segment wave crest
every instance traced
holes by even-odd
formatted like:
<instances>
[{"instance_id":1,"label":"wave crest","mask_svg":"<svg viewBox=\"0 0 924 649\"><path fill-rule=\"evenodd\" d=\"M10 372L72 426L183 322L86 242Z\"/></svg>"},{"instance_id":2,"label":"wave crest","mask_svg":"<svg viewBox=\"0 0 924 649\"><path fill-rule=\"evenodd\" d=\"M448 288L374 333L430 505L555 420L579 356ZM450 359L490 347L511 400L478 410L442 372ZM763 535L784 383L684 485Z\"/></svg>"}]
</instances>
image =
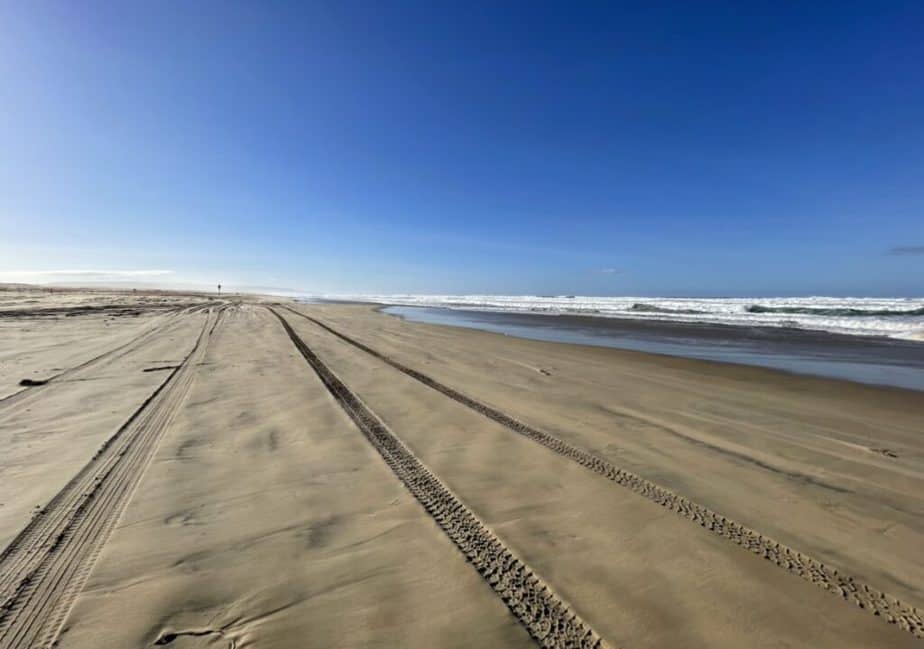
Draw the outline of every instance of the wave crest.
<instances>
[{"instance_id":1,"label":"wave crest","mask_svg":"<svg viewBox=\"0 0 924 649\"><path fill-rule=\"evenodd\" d=\"M842 307L834 308L790 306L769 306L757 304L753 304L746 307L747 313L762 314L784 314L830 316L849 316L860 317L869 316L873 317L894 316L924 316L924 307L910 310L878 309L863 309Z\"/></svg>"},{"instance_id":2,"label":"wave crest","mask_svg":"<svg viewBox=\"0 0 924 649\"><path fill-rule=\"evenodd\" d=\"M708 313L707 311L692 309L683 309L662 307L647 303L636 303L629 309L634 312L653 313L676 314L704 314Z\"/></svg>"}]
</instances>

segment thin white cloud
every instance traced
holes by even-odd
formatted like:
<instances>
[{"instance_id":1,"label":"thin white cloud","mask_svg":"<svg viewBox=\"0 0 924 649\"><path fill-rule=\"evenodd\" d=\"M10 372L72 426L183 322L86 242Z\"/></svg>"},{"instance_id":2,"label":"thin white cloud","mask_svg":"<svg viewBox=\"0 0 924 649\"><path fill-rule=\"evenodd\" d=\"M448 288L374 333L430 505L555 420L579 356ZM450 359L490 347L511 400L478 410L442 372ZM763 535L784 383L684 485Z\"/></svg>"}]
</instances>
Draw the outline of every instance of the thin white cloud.
<instances>
[{"instance_id":1,"label":"thin white cloud","mask_svg":"<svg viewBox=\"0 0 924 649\"><path fill-rule=\"evenodd\" d=\"M889 250L888 254L896 256L924 256L924 246L896 246Z\"/></svg>"},{"instance_id":2,"label":"thin white cloud","mask_svg":"<svg viewBox=\"0 0 924 649\"><path fill-rule=\"evenodd\" d=\"M603 268L599 270L600 273L605 274L613 275L620 274L623 272L621 269L615 268Z\"/></svg>"},{"instance_id":3,"label":"thin white cloud","mask_svg":"<svg viewBox=\"0 0 924 649\"><path fill-rule=\"evenodd\" d=\"M173 274L173 270L154 269L120 270L63 269L65 270L24 270L0 271L0 281L9 282L39 283L86 280L97 281L111 281L143 278L162 277Z\"/></svg>"}]
</instances>

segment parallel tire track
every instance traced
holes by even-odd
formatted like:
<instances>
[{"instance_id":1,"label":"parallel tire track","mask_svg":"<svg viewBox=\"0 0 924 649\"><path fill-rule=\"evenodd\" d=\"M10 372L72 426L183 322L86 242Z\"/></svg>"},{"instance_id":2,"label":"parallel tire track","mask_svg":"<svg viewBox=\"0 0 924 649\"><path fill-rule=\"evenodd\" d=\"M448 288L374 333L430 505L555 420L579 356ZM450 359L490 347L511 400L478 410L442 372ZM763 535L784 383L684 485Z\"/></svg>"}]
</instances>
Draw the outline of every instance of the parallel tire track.
<instances>
[{"instance_id":1,"label":"parallel tire track","mask_svg":"<svg viewBox=\"0 0 924 649\"><path fill-rule=\"evenodd\" d=\"M6 407L21 400L25 397L36 395L53 383L95 365L116 360L124 356L156 334L161 332L174 323L174 318L179 315L196 313L207 305L196 305L180 309L172 309L165 314L167 320L144 331L124 343L109 349L75 366L64 370L45 379L41 386L28 387L0 398L0 407Z\"/></svg>"},{"instance_id":2,"label":"parallel tire track","mask_svg":"<svg viewBox=\"0 0 924 649\"><path fill-rule=\"evenodd\" d=\"M310 349L276 310L271 309L296 347L336 400L400 479L479 572L541 647L552 649L601 649L605 646L599 636L520 560L514 556L492 532L410 451Z\"/></svg>"},{"instance_id":3,"label":"parallel tire track","mask_svg":"<svg viewBox=\"0 0 924 649\"><path fill-rule=\"evenodd\" d=\"M0 649L43 649L52 646L75 598L81 590L98 555L143 475L163 434L185 397L194 377L196 364L204 355L208 343L210 327L223 315L219 312L208 314L196 343L184 360L144 402L83 468L0 554Z\"/></svg>"},{"instance_id":4,"label":"parallel tire track","mask_svg":"<svg viewBox=\"0 0 924 649\"><path fill-rule=\"evenodd\" d=\"M286 306L287 310L308 320L340 339L382 361L414 379L517 433L526 437L602 476L684 517L751 552L887 621L897 625L919 638L924 638L924 614L919 610L803 553L788 547L745 526L631 472L617 467L607 460L520 421L464 394L420 372L402 364L312 317Z\"/></svg>"}]
</instances>

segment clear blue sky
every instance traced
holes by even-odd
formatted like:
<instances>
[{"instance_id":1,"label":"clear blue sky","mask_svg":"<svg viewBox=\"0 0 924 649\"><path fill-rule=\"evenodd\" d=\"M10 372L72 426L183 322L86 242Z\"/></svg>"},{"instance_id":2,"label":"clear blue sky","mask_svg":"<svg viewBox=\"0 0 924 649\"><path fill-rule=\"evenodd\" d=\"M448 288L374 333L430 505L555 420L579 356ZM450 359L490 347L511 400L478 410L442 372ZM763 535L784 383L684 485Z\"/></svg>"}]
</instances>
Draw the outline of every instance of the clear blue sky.
<instances>
[{"instance_id":1,"label":"clear blue sky","mask_svg":"<svg viewBox=\"0 0 924 649\"><path fill-rule=\"evenodd\" d=\"M918 3L524 3L370 3L0 2L0 280L30 271L89 270L172 271L155 277L175 281L290 287L312 292L565 293L613 295L924 294L924 4Z\"/></svg>"}]
</instances>

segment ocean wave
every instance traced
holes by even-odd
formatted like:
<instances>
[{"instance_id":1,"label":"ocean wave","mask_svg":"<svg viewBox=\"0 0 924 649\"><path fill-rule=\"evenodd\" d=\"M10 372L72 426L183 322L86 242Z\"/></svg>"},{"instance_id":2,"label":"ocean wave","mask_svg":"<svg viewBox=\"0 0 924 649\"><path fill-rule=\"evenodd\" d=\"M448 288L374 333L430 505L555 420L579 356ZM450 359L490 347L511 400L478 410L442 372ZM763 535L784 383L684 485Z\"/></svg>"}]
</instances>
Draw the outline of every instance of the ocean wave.
<instances>
[{"instance_id":1,"label":"ocean wave","mask_svg":"<svg viewBox=\"0 0 924 649\"><path fill-rule=\"evenodd\" d=\"M674 314L681 314L692 315L705 314L709 313L708 311L685 308L673 308L663 307L647 303L634 303L630 309L632 312L651 313Z\"/></svg>"},{"instance_id":2,"label":"ocean wave","mask_svg":"<svg viewBox=\"0 0 924 649\"><path fill-rule=\"evenodd\" d=\"M350 299L387 304L515 313L532 313L550 316L563 315L730 325L735 326L795 328L851 335L883 336L924 341L924 298L847 298L824 297L777 298L765 297L725 298L612 297L561 295L551 296L519 295L404 295L323 296L329 299Z\"/></svg>"},{"instance_id":3,"label":"ocean wave","mask_svg":"<svg viewBox=\"0 0 924 649\"><path fill-rule=\"evenodd\" d=\"M769 306L757 304L747 306L746 312L756 314L779 314L802 315L831 316L862 317L915 316L924 316L924 307L909 310L899 309L867 309L847 307L831 308L808 307L802 306Z\"/></svg>"}]
</instances>

